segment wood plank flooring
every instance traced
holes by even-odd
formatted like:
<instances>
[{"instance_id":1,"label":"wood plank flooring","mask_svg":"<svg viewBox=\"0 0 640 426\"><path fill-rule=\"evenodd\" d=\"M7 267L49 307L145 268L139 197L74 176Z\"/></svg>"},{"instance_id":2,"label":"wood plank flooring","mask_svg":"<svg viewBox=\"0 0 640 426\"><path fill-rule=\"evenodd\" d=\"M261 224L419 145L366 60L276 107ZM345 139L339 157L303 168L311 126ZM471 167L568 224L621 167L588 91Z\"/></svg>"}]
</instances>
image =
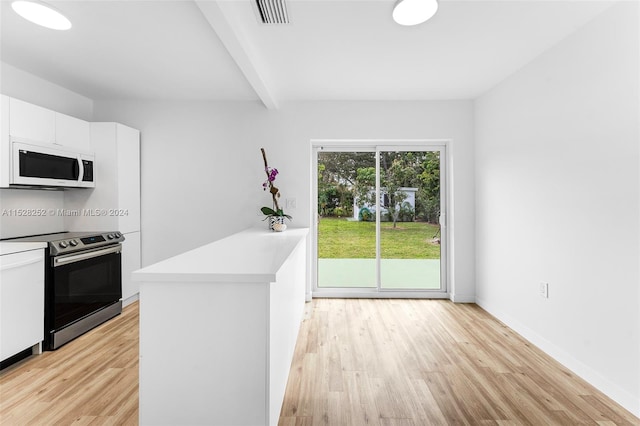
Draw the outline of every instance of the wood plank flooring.
<instances>
[{"instance_id":1,"label":"wood plank flooring","mask_svg":"<svg viewBox=\"0 0 640 426\"><path fill-rule=\"evenodd\" d=\"M640 425L640 420L564 368L475 305L461 305L439 300L316 299L307 305L297 344L279 424L283 426L326 425L571 425ZM122 315L55 351L32 357L0 372L0 425L135 425L138 421L138 303L126 307Z\"/></svg>"},{"instance_id":2,"label":"wood plank flooring","mask_svg":"<svg viewBox=\"0 0 640 426\"><path fill-rule=\"evenodd\" d=\"M280 420L280 426L325 425L627 425L640 425L640 420L563 367L477 306L436 300L315 299L307 308L298 340Z\"/></svg>"},{"instance_id":3,"label":"wood plank flooring","mask_svg":"<svg viewBox=\"0 0 640 426\"><path fill-rule=\"evenodd\" d=\"M138 314L139 310L137 302L126 307L121 315L85 334L55 351L33 356L0 372L0 426L63 425L138 425L138 343L139 339Z\"/></svg>"}]
</instances>

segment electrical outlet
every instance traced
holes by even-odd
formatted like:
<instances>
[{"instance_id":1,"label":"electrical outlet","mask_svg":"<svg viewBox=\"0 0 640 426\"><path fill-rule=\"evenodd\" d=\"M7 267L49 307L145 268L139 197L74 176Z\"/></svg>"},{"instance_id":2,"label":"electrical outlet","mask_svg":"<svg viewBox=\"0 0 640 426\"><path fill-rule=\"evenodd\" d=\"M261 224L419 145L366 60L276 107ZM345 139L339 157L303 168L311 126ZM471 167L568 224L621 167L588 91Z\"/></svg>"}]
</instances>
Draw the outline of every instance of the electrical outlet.
<instances>
[{"instance_id":1,"label":"electrical outlet","mask_svg":"<svg viewBox=\"0 0 640 426\"><path fill-rule=\"evenodd\" d=\"M544 298L548 298L548 283L544 282L540 282L539 286L539 290L540 296Z\"/></svg>"},{"instance_id":2,"label":"electrical outlet","mask_svg":"<svg viewBox=\"0 0 640 426\"><path fill-rule=\"evenodd\" d=\"M294 198L287 198L285 201L286 209L296 209L296 199Z\"/></svg>"}]
</instances>

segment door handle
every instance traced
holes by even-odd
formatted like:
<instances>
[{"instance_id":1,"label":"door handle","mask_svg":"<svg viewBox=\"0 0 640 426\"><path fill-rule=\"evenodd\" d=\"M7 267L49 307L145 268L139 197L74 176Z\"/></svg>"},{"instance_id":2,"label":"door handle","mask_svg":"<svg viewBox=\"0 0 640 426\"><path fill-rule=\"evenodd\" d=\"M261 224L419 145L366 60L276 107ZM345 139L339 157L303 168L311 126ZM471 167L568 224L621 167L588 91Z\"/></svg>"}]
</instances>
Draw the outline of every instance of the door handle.
<instances>
[{"instance_id":1,"label":"door handle","mask_svg":"<svg viewBox=\"0 0 640 426\"><path fill-rule=\"evenodd\" d=\"M78 181L80 184L83 180L84 174L84 166L81 157L78 155L76 159L78 163L79 174L78 177Z\"/></svg>"},{"instance_id":2,"label":"door handle","mask_svg":"<svg viewBox=\"0 0 640 426\"><path fill-rule=\"evenodd\" d=\"M56 267L71 263L89 259L113 253L121 253L121 244L117 244L116 246L103 249L94 250L94 251L77 254L62 256L55 257L53 260L53 266Z\"/></svg>"}]
</instances>

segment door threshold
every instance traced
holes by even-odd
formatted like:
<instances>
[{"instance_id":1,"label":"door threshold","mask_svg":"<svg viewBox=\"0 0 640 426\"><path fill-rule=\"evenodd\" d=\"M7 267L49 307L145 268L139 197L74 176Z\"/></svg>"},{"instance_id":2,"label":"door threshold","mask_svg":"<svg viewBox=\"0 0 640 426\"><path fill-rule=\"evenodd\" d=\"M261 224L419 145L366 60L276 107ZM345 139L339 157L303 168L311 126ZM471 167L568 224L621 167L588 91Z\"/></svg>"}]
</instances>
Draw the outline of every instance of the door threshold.
<instances>
[{"instance_id":1,"label":"door threshold","mask_svg":"<svg viewBox=\"0 0 640 426\"><path fill-rule=\"evenodd\" d=\"M312 293L312 298L370 298L389 299L393 298L404 299L450 299L450 293L439 291L431 291L427 290L421 291L376 291L376 289L371 289L371 291L363 291L360 289L357 291L342 289L323 289L321 290L317 290Z\"/></svg>"}]
</instances>

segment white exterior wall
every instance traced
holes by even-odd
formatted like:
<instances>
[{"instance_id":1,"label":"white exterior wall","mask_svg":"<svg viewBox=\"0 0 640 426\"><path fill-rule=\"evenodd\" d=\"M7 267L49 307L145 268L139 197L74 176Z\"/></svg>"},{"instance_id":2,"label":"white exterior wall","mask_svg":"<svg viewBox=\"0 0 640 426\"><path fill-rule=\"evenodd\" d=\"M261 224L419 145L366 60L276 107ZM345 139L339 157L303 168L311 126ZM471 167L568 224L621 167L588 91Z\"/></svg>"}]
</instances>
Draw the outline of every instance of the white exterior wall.
<instances>
[{"instance_id":1,"label":"white exterior wall","mask_svg":"<svg viewBox=\"0 0 640 426\"><path fill-rule=\"evenodd\" d=\"M406 196L402 203L408 202L415 211L415 204L416 194L417 188L401 188L401 190L405 192ZM371 206L365 203L360 208L358 205L357 199L354 199L353 210L353 219L359 219L359 212L361 208L365 207L373 211L376 210L376 206ZM381 196L379 205L382 207L384 203L384 191L381 191Z\"/></svg>"}]
</instances>

